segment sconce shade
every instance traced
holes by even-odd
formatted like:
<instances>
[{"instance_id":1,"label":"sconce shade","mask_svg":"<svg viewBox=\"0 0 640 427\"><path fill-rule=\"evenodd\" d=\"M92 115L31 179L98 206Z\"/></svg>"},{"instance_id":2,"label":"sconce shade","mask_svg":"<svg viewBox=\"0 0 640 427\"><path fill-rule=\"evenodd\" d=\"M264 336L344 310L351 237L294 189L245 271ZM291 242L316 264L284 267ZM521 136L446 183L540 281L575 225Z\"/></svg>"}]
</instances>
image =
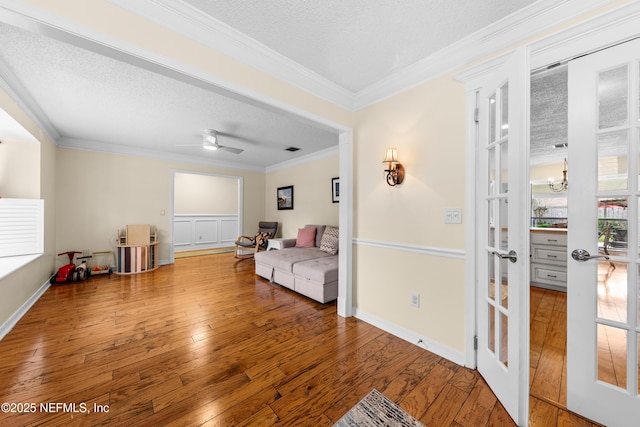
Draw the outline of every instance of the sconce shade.
<instances>
[{"instance_id":1,"label":"sconce shade","mask_svg":"<svg viewBox=\"0 0 640 427\"><path fill-rule=\"evenodd\" d=\"M391 148L391 147L386 149L384 157L382 163L397 163L398 161L397 151L396 148Z\"/></svg>"},{"instance_id":2,"label":"sconce shade","mask_svg":"<svg viewBox=\"0 0 640 427\"><path fill-rule=\"evenodd\" d=\"M382 163L388 163L388 169L385 169L386 175L386 180L387 184L391 186L395 186L402 183L404 176L404 167L399 162L396 148L391 147L386 149L384 157Z\"/></svg>"}]
</instances>

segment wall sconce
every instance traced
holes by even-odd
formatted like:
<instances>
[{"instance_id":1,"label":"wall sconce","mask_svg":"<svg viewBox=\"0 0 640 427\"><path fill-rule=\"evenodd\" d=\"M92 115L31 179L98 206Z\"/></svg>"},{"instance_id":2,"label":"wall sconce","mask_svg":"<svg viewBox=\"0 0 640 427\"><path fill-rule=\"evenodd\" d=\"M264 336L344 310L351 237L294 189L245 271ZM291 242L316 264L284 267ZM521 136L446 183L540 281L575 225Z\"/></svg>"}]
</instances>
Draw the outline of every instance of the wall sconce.
<instances>
[{"instance_id":1,"label":"wall sconce","mask_svg":"<svg viewBox=\"0 0 640 427\"><path fill-rule=\"evenodd\" d=\"M404 168L401 163L398 162L397 152L396 148L387 148L382 163L388 163L388 169L385 169L386 175L386 180L388 185L393 186L397 185L402 183L404 178L405 172Z\"/></svg>"}]
</instances>

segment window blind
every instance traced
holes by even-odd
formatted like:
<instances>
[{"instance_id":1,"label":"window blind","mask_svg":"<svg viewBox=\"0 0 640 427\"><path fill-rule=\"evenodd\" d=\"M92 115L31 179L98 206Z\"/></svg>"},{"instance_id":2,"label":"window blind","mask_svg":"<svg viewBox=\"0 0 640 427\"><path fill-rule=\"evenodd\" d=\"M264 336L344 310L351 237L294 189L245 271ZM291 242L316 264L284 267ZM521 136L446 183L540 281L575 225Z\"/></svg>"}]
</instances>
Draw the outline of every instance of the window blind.
<instances>
[{"instance_id":1,"label":"window blind","mask_svg":"<svg viewBox=\"0 0 640 427\"><path fill-rule=\"evenodd\" d=\"M0 257L4 257L35 254L43 253L44 243L44 200L36 199L12 199L0 198Z\"/></svg>"}]
</instances>

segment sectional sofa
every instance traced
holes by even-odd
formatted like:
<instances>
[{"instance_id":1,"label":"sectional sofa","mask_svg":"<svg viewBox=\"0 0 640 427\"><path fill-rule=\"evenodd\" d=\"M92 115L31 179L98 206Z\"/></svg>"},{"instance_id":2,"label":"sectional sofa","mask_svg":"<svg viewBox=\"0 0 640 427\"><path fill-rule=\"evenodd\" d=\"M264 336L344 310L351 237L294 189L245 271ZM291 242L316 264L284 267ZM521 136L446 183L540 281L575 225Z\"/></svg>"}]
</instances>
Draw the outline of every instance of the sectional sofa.
<instances>
[{"instance_id":1,"label":"sectional sofa","mask_svg":"<svg viewBox=\"0 0 640 427\"><path fill-rule=\"evenodd\" d=\"M306 225L303 229L299 229L298 238L282 239L281 249L255 253L255 271L257 275L322 303L326 303L337 299L338 291L338 227L318 225ZM314 233L309 229L316 229Z\"/></svg>"}]
</instances>

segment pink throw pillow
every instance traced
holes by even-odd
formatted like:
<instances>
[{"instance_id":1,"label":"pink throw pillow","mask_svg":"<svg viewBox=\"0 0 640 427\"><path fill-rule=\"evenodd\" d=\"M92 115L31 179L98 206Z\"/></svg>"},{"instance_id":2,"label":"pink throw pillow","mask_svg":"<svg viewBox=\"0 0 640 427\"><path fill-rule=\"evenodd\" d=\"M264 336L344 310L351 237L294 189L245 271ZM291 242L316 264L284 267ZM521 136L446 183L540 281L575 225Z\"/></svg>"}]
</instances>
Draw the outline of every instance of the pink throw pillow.
<instances>
[{"instance_id":1,"label":"pink throw pillow","mask_svg":"<svg viewBox=\"0 0 640 427\"><path fill-rule=\"evenodd\" d=\"M301 248L308 248L315 247L316 228L299 228L295 246Z\"/></svg>"}]
</instances>

